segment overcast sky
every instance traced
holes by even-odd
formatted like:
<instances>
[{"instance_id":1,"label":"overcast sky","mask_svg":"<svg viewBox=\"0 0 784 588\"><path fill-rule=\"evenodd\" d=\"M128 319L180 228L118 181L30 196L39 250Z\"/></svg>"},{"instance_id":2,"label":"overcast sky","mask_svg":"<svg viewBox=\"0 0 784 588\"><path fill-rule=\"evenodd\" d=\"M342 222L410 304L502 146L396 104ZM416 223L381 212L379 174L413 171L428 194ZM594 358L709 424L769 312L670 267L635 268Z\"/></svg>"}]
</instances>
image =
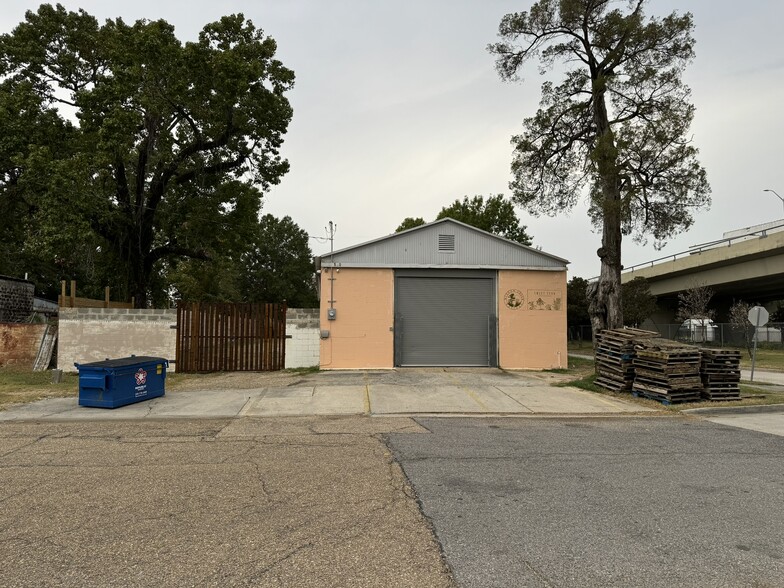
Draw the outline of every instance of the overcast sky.
<instances>
[{"instance_id":1,"label":"overcast sky","mask_svg":"<svg viewBox=\"0 0 784 588\"><path fill-rule=\"evenodd\" d=\"M292 169L265 197L264 212L290 217L313 237L323 237L328 220L337 223L336 249L390 234L406 216L434 219L440 208L465 195L509 194L511 152L510 137L520 131L522 118L534 114L539 101L541 79L534 66L526 69L523 83L503 83L485 46L497 39L497 25L504 14L529 9L530 0L400 0L384 2L371 0L123 1L63 1L68 9L82 8L102 20L119 16L128 21L162 18L175 25L180 40L193 40L203 25L229 13L242 12L278 42L278 57L296 73L296 85L289 95L295 112L283 149ZM780 34L784 5L780 0L652 0L646 12L661 16L675 9L694 13L697 58L685 74L697 109L692 131L714 193L711 210L699 213L692 229L671 241L663 251L625 241L623 261L627 267L719 238L725 231L784 218L784 204L765 187L784 195L784 44ZM570 276L598 276L599 262L595 254L600 239L588 222L585 205L556 218L537 218L517 209L537 247L571 261ZM38 2L3 0L0 29L8 33ZM329 247L312 238L314 254L324 253Z\"/></svg>"}]
</instances>

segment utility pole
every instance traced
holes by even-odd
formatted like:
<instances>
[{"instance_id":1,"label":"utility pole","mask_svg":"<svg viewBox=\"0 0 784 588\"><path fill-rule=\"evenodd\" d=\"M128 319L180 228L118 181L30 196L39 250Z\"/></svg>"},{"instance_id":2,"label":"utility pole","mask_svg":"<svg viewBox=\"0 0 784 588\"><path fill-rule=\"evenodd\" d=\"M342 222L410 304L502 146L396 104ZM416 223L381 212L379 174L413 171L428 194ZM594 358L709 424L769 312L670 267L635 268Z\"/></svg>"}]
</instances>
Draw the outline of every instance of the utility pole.
<instances>
[{"instance_id":1,"label":"utility pole","mask_svg":"<svg viewBox=\"0 0 784 588\"><path fill-rule=\"evenodd\" d=\"M337 226L330 221L327 229L328 237L330 244L330 267L329 277L330 285L330 294L329 301L330 307L328 311L328 320L335 320L334 301L334 291L335 271L333 260L334 242L334 236Z\"/></svg>"}]
</instances>

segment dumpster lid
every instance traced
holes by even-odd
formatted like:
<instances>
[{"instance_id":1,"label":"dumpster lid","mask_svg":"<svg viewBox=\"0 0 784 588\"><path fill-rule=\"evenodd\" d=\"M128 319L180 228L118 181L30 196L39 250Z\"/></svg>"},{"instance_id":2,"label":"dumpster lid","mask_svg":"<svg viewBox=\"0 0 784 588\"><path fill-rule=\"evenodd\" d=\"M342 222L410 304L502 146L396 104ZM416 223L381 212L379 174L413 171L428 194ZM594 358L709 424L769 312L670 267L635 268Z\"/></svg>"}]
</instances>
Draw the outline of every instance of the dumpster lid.
<instances>
[{"instance_id":1,"label":"dumpster lid","mask_svg":"<svg viewBox=\"0 0 784 588\"><path fill-rule=\"evenodd\" d=\"M112 359L82 364L74 364L78 367L87 367L110 368L126 367L142 363L165 363L167 362L166 358L146 356L133 356L124 358Z\"/></svg>"}]
</instances>

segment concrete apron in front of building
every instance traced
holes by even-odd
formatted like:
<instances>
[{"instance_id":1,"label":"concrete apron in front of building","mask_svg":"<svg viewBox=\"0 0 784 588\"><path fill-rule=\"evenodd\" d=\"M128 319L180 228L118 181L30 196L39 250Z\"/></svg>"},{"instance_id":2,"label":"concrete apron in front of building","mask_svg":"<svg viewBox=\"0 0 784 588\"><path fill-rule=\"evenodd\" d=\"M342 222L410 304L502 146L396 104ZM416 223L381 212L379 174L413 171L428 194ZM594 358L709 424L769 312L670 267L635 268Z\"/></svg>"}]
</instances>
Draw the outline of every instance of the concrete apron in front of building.
<instances>
[{"instance_id":1,"label":"concrete apron in front of building","mask_svg":"<svg viewBox=\"0 0 784 588\"><path fill-rule=\"evenodd\" d=\"M548 374L512 373L496 369L409 369L378 372L360 371L322 372L305 376L284 387L230 390L170 391L163 397L114 409L79 407L75 398L50 399L16 407L0 412L0 420L103 420L149 418L218 417L258 417L365 414L370 416L429 415L456 416L507 415L511 416L586 415L621 415L656 411L646 407L574 388L553 387L548 384Z\"/></svg>"}]
</instances>

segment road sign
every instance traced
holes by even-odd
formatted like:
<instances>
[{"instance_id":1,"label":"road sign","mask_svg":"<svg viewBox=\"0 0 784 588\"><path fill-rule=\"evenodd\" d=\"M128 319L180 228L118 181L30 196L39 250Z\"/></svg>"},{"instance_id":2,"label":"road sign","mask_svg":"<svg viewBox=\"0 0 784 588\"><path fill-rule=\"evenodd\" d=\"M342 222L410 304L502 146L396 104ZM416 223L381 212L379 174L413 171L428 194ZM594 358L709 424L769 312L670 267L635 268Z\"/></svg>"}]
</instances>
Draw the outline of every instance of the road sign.
<instances>
[{"instance_id":1,"label":"road sign","mask_svg":"<svg viewBox=\"0 0 784 588\"><path fill-rule=\"evenodd\" d=\"M748 315L748 319L754 327L760 327L766 325L768 321L769 317L769 313L764 307L760 306L753 306L749 311Z\"/></svg>"},{"instance_id":2,"label":"road sign","mask_svg":"<svg viewBox=\"0 0 784 588\"><path fill-rule=\"evenodd\" d=\"M749 310L748 319L755 328L754 337L754 341L752 357L751 376L749 380L753 382L755 367L758 336L757 331L758 328L767 324L769 317L768 311L763 306L754 306Z\"/></svg>"}]
</instances>

